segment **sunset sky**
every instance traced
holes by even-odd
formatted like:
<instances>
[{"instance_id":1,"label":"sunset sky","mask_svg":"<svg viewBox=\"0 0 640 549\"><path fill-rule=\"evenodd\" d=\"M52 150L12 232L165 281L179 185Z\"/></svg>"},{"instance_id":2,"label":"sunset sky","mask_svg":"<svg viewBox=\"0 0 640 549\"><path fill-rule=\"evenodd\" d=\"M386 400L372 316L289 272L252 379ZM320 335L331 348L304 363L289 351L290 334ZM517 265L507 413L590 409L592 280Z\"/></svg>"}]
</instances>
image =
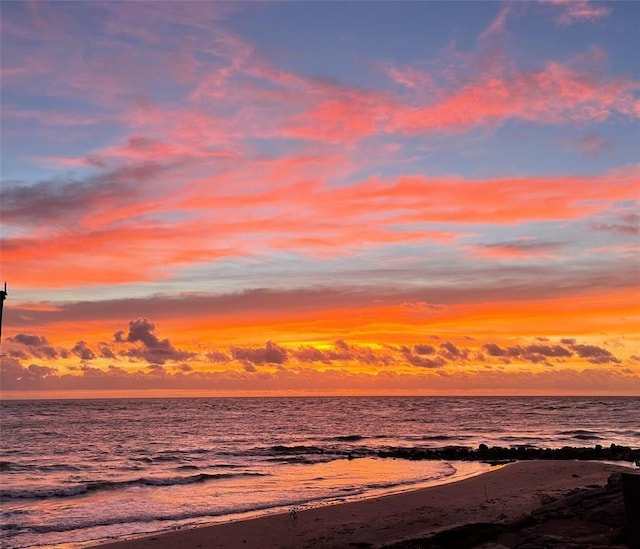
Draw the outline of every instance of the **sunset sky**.
<instances>
[{"instance_id":1,"label":"sunset sky","mask_svg":"<svg viewBox=\"0 0 640 549\"><path fill-rule=\"evenodd\" d=\"M339 394L640 394L640 253L639 234L640 2L539 1L521 2L2 2L2 98L1 279L9 284L3 319L1 397L166 395Z\"/></svg>"}]
</instances>

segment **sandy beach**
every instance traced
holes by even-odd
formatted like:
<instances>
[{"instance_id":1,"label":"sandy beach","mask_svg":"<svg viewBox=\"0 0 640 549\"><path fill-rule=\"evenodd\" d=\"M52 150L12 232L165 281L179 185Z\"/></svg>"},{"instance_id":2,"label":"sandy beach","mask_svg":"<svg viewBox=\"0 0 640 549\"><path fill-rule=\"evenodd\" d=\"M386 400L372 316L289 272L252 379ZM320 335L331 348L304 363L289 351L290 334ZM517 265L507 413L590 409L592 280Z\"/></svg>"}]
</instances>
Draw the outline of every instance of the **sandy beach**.
<instances>
[{"instance_id":1,"label":"sandy beach","mask_svg":"<svg viewBox=\"0 0 640 549\"><path fill-rule=\"evenodd\" d=\"M611 474L622 469L618 466L595 462L563 461L529 461L515 463L493 469L485 474L445 485L355 502L297 511L295 518L288 513L191 529L187 529L119 542L99 545L100 549L170 549L213 548L236 549L240 547L271 549L382 547L408 540L421 538L460 526L479 523L510 523L577 489L606 485Z\"/></svg>"}]
</instances>

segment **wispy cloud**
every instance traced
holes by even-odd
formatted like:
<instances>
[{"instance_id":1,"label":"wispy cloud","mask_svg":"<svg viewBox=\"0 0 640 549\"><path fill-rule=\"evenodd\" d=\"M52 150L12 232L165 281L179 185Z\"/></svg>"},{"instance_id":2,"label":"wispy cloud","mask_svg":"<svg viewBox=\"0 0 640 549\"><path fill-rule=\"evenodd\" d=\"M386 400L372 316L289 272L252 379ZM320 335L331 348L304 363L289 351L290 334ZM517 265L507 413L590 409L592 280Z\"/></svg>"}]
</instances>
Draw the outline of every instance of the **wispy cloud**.
<instances>
[{"instance_id":1,"label":"wispy cloud","mask_svg":"<svg viewBox=\"0 0 640 549\"><path fill-rule=\"evenodd\" d=\"M586 21L593 22L606 17L611 14L611 7L604 5L597 6L589 0L538 0L543 3L551 5L559 10L555 18L556 22L561 25L567 26L576 23Z\"/></svg>"},{"instance_id":2,"label":"wispy cloud","mask_svg":"<svg viewBox=\"0 0 640 549\"><path fill-rule=\"evenodd\" d=\"M618 219L612 222L602 223L604 222L594 223L592 226L594 230L616 233L624 235L636 235L640 234L640 216L636 213L633 212L620 215Z\"/></svg>"},{"instance_id":3,"label":"wispy cloud","mask_svg":"<svg viewBox=\"0 0 640 549\"><path fill-rule=\"evenodd\" d=\"M562 243L556 242L544 242L534 241L527 239L487 243L467 247L471 252L478 255L491 258L505 258L526 259L534 257L545 257L552 256L558 253L562 247Z\"/></svg>"},{"instance_id":4,"label":"wispy cloud","mask_svg":"<svg viewBox=\"0 0 640 549\"><path fill-rule=\"evenodd\" d=\"M406 176L396 180L368 179L343 188L331 188L321 183L285 181L306 169L303 162L287 176L280 170L279 188L250 191L249 180L243 180L236 194L227 194L225 187L216 187L217 178L210 179L208 185L193 185L177 193L168 184L179 168L167 168L154 164L142 164L113 171L109 174L71 182L48 181L34 186L10 186L2 189L4 223L36 231L25 236L3 239L4 261L11 270L20 273L24 284L39 286L43 281L39 273L46 264L49 281L61 286L146 280L164 270L225 257L241 257L261 249L297 249L309 254L335 255L402 242L431 241L445 245L465 234L451 225L449 230L435 230L427 224L442 223L518 224L523 222L586 219L611 207L616 201L633 200L637 193L637 168L631 167L592 177L562 177L479 180ZM551 252L554 245L523 243L487 244L475 249L489 254ZM90 261L80 260L85 249L92 249ZM78 266L70 271L63 259ZM59 225L54 230L49 224L54 220Z\"/></svg>"}]
</instances>

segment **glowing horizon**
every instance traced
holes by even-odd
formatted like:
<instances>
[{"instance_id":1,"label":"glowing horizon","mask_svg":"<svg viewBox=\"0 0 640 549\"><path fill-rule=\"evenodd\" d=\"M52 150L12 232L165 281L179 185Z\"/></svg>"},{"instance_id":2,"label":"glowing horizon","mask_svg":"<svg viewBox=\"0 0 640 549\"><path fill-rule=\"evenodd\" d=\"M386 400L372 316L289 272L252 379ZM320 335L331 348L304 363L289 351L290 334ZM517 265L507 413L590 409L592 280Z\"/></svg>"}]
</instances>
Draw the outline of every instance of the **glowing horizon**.
<instances>
[{"instance_id":1,"label":"glowing horizon","mask_svg":"<svg viewBox=\"0 0 640 549\"><path fill-rule=\"evenodd\" d=\"M1 279L10 285L3 312L1 397L174 395L451 394L640 395L640 165L637 160L640 77L634 50L640 7L634 3L542 0L537 2L311 3L173 2L9 3L2 6L2 100Z\"/></svg>"}]
</instances>

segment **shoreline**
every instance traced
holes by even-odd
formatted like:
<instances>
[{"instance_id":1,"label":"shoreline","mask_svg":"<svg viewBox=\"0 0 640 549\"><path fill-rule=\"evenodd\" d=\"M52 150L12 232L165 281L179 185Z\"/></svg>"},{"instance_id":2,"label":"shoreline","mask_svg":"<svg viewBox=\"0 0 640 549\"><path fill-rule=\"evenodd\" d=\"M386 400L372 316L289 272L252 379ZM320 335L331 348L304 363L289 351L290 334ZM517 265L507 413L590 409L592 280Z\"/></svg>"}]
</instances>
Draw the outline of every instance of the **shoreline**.
<instances>
[{"instance_id":1,"label":"shoreline","mask_svg":"<svg viewBox=\"0 0 640 549\"><path fill-rule=\"evenodd\" d=\"M615 464L589 461L530 460L516 462L493 468L484 473L431 486L349 502L325 505L298 510L296 514L284 513L262 515L258 517L186 528L114 541L88 542L82 546L104 549L188 549L202 547L224 549L259 547L263 549L310 549L320 547L344 548L351 547L380 547L475 523L507 523L532 512L545 502L577 489L605 485L611 473L629 469Z\"/></svg>"},{"instance_id":2,"label":"shoreline","mask_svg":"<svg viewBox=\"0 0 640 549\"><path fill-rule=\"evenodd\" d=\"M452 474L420 481L396 484L392 486L372 488L360 493L309 500L305 503L285 505L275 505L247 511L242 511L206 517L199 521L175 526L153 532L145 532L126 534L116 537L107 537L93 540L74 543L65 543L53 545L50 549L83 549L97 547L101 547L106 544L134 541L148 537L162 535L180 531L210 527L229 523L250 521L283 514L288 516L292 508L298 513L321 508L361 502L366 500L375 499L404 494L454 483L485 474L511 463L491 463L465 460L448 462L456 471ZM378 456L364 456L356 459L396 459L404 461L400 458L382 458Z\"/></svg>"}]
</instances>

